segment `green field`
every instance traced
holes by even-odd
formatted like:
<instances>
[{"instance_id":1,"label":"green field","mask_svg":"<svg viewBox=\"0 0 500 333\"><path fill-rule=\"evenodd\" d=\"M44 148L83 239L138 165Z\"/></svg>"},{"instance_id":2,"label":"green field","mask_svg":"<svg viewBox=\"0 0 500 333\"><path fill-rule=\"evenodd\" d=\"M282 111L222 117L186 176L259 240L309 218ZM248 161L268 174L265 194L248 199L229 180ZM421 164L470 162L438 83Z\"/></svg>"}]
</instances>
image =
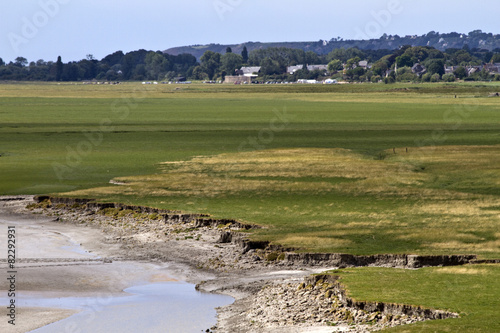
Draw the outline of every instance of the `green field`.
<instances>
[{"instance_id":1,"label":"green field","mask_svg":"<svg viewBox=\"0 0 500 333\"><path fill-rule=\"evenodd\" d=\"M40 194L53 193L146 205L191 212L207 213L219 218L232 218L266 227L254 233L251 237L311 252L450 254L477 254L482 258L500 258L500 99L488 95L500 91L500 84L361 84L328 86L274 85L241 86L223 85L145 85L130 83L120 85L40 84L0 84L0 194ZM491 316L478 307L468 310L465 298L455 298L452 304L427 302L425 296L413 302L452 309L465 313L479 312L472 322L457 320L458 325L479 325L477 331L487 332ZM461 293L471 292L478 281L456 277L457 287ZM481 276L494 281L500 278L499 269L486 267ZM429 324L433 331L448 331L450 321ZM446 282L449 276L437 274L432 278ZM393 301L404 302L400 297L395 293ZM397 272L388 269L388 276ZM493 288L498 299L500 292Z\"/></svg>"},{"instance_id":2,"label":"green field","mask_svg":"<svg viewBox=\"0 0 500 333\"><path fill-rule=\"evenodd\" d=\"M500 286L499 282L500 270L499 265L475 265L456 267L426 268L415 270L406 270L382 268L369 268L345 269L333 273L341 277L340 281L348 287L350 296L358 300L379 301L404 304L409 304L452 311L459 314L461 318L428 321L406 326L402 326L384 330L384 332L415 333L442 332L500 332L500 324L498 317L498 310L500 306Z\"/></svg>"}]
</instances>

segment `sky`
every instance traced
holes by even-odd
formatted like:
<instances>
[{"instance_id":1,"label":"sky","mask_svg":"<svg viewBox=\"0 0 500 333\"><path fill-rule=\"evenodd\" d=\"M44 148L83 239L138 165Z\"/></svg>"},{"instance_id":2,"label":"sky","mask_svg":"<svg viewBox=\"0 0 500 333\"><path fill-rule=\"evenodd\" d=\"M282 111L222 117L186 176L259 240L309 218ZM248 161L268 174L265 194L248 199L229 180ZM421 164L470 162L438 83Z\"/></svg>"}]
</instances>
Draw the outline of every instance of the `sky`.
<instances>
[{"instance_id":1,"label":"sky","mask_svg":"<svg viewBox=\"0 0 500 333\"><path fill-rule=\"evenodd\" d=\"M329 40L334 37L341 37L345 39L363 39L378 38L385 33L389 35L421 35L433 31L444 33L453 32L467 33L478 29L496 34L500 33L498 0L351 0L347 1L325 0L292 1L288 0L68 0L32 0L12 1L2 1L0 9L0 56L6 63L20 56L32 61L43 60L54 61L61 55L63 62L82 60L90 53L98 60L120 49L124 53L141 49L157 51L177 46L214 43L225 44L238 44L250 41L269 42Z\"/></svg>"}]
</instances>

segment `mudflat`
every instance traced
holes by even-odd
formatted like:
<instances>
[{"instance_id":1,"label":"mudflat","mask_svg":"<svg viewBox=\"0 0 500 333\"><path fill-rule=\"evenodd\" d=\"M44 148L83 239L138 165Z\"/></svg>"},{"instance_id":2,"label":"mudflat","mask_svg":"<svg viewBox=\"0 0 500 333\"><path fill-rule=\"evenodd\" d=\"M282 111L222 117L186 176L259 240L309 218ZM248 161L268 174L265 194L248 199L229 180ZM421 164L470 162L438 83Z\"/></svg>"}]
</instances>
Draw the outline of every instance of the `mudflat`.
<instances>
[{"instance_id":1,"label":"mudflat","mask_svg":"<svg viewBox=\"0 0 500 333\"><path fill-rule=\"evenodd\" d=\"M106 236L100 229L57 222L54 218L32 213L25 210L26 205L33 201L31 197L24 197L4 198L0 202L0 230L4 230L0 244L6 244L8 226L15 227L16 239L16 262L14 268L16 272L15 293L17 302L27 297L49 298L70 297L91 297L99 299L126 295L124 289L131 286L157 282L175 281L178 279L169 274L171 265L167 263L137 261L127 260L123 257L117 258L119 252L119 245L106 242ZM6 320L0 321L0 332L27 332L67 317L77 312L76 310L16 306L15 327ZM8 279L1 279L0 290L4 291L0 297L7 299L7 292L10 288ZM3 255L0 268L6 275L9 268ZM176 269L181 272L187 269L179 265Z\"/></svg>"},{"instance_id":2,"label":"mudflat","mask_svg":"<svg viewBox=\"0 0 500 333\"><path fill-rule=\"evenodd\" d=\"M4 231L10 226L15 227L18 247L17 267L21 295L47 297L89 297L104 298L125 295L124 289L136 285L177 280L194 283L200 291L229 295L236 299L234 303L217 309L219 322L209 330L222 333L265 332L364 332L426 320L453 317L457 314L406 307L410 313L404 313L394 306L386 313L365 311L350 305L341 286L328 276L317 278L310 275L338 268L332 261L292 260L294 254L286 253L283 260L273 249L249 248L249 243L238 241L243 233L237 231L241 226L219 225L194 221L181 221L176 215L160 219L156 213L130 214L119 217L102 210L71 204L44 205L50 201L37 204L33 197L0 197L0 222ZM26 332L71 315L76 311L48 308L20 308L16 318L16 326L14 330L6 322L0 323L2 331ZM2 269L7 271L7 261L2 259ZM1 289L8 290L7 283L2 280Z\"/></svg>"}]
</instances>

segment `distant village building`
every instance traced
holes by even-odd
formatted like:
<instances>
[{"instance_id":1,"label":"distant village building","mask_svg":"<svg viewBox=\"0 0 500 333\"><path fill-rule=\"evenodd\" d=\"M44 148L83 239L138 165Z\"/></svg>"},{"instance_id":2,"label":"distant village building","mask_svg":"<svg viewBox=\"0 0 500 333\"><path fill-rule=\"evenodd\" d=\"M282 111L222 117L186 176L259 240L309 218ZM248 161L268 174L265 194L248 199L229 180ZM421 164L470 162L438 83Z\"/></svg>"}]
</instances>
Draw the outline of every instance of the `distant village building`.
<instances>
[{"instance_id":1,"label":"distant village building","mask_svg":"<svg viewBox=\"0 0 500 333\"><path fill-rule=\"evenodd\" d=\"M315 80L301 79L297 80L297 83L302 84L318 84L319 82Z\"/></svg>"},{"instance_id":2,"label":"distant village building","mask_svg":"<svg viewBox=\"0 0 500 333\"><path fill-rule=\"evenodd\" d=\"M336 79L328 79L324 81L323 80L323 84L336 84L338 83Z\"/></svg>"},{"instance_id":3,"label":"distant village building","mask_svg":"<svg viewBox=\"0 0 500 333\"><path fill-rule=\"evenodd\" d=\"M482 66L471 66L473 67L469 67L465 68L467 69L467 75L470 76L476 73L476 72L480 72L482 70Z\"/></svg>"},{"instance_id":4,"label":"distant village building","mask_svg":"<svg viewBox=\"0 0 500 333\"><path fill-rule=\"evenodd\" d=\"M238 69L236 72L237 75L249 77L257 77L259 72L261 68L260 66L254 66L252 67L241 67L239 71Z\"/></svg>"},{"instance_id":5,"label":"distant village building","mask_svg":"<svg viewBox=\"0 0 500 333\"><path fill-rule=\"evenodd\" d=\"M450 67L445 67L445 74L453 74L456 68L455 66L448 66Z\"/></svg>"},{"instance_id":6,"label":"distant village building","mask_svg":"<svg viewBox=\"0 0 500 333\"><path fill-rule=\"evenodd\" d=\"M307 69L310 71L320 70L321 71L328 71L328 65L307 65ZM287 69L287 73L290 73L288 74L293 75L296 71L301 70L303 69L304 65L297 65L295 66L288 66Z\"/></svg>"},{"instance_id":7,"label":"distant village building","mask_svg":"<svg viewBox=\"0 0 500 333\"><path fill-rule=\"evenodd\" d=\"M427 71L426 67L420 64L421 63L417 63L413 65L411 71L412 69L412 73L417 74L415 75L421 76L427 72Z\"/></svg>"},{"instance_id":8,"label":"distant village building","mask_svg":"<svg viewBox=\"0 0 500 333\"><path fill-rule=\"evenodd\" d=\"M307 67L309 71L313 71L317 70L322 71L328 71L328 65L308 65Z\"/></svg>"},{"instance_id":9,"label":"distant village building","mask_svg":"<svg viewBox=\"0 0 500 333\"><path fill-rule=\"evenodd\" d=\"M236 76L225 76L225 78L224 83L233 84L248 84L252 83L252 77L240 75Z\"/></svg>"},{"instance_id":10,"label":"distant village building","mask_svg":"<svg viewBox=\"0 0 500 333\"><path fill-rule=\"evenodd\" d=\"M499 66L500 64L487 64L483 67L491 74L498 74L499 72L500 66Z\"/></svg>"},{"instance_id":11,"label":"distant village building","mask_svg":"<svg viewBox=\"0 0 500 333\"><path fill-rule=\"evenodd\" d=\"M288 72L291 76L292 75L297 71L303 69L303 65L298 65L294 66L288 66L287 69L287 74Z\"/></svg>"},{"instance_id":12,"label":"distant village building","mask_svg":"<svg viewBox=\"0 0 500 333\"><path fill-rule=\"evenodd\" d=\"M224 83L237 84L248 84L252 83L252 79L258 77L258 74L261 68L260 66L255 66L253 67L242 67L238 70L234 70L236 75L232 76L226 76L224 82Z\"/></svg>"},{"instance_id":13,"label":"distant village building","mask_svg":"<svg viewBox=\"0 0 500 333\"><path fill-rule=\"evenodd\" d=\"M445 73L448 74L454 74L455 70L460 67L464 67L468 76L470 76L483 70L483 69L487 71L490 74L499 74L500 72L500 63L496 63L492 64L488 64L477 66L449 66L445 67Z\"/></svg>"},{"instance_id":14,"label":"distant village building","mask_svg":"<svg viewBox=\"0 0 500 333\"><path fill-rule=\"evenodd\" d=\"M358 66L364 68L364 69L368 69L369 68L368 61L364 60L365 61L360 61L358 64Z\"/></svg>"}]
</instances>

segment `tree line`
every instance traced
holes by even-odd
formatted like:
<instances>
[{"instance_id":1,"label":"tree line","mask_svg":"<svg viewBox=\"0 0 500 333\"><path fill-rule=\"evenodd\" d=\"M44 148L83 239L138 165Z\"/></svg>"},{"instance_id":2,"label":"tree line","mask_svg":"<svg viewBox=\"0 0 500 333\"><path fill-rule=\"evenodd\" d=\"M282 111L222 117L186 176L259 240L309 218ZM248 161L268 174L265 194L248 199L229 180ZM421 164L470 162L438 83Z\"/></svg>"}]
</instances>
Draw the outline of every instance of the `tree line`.
<instances>
[{"instance_id":1,"label":"tree line","mask_svg":"<svg viewBox=\"0 0 500 333\"><path fill-rule=\"evenodd\" d=\"M272 47L249 52L245 46L240 53L234 53L229 46L223 53L206 51L198 61L195 56L188 54L172 55L157 51L138 50L124 54L121 50L113 53L98 61L90 54L83 60L64 63L60 56L55 62L40 60L28 62L25 57L17 57L14 62L6 63L0 58L0 80L35 81L86 81L90 80L107 81L139 81L148 80L173 81L186 79L191 80L222 80L228 75L233 75L243 66L253 66L260 67L259 78L263 80L286 81L292 82L301 79L318 79L327 76L350 81L368 81L377 82L384 79L387 83L395 81L424 81L460 79L488 79L497 78L484 68L470 76L468 71L470 67L493 63L500 63L500 49L491 50L465 47L459 48L449 48L445 52L429 46L403 46L395 50L361 50L357 48L340 48L323 55L311 51L282 47ZM328 63L328 71L317 70L309 71L306 65L319 65ZM419 62L425 69L425 73L417 73L411 68ZM288 66L302 65L302 69L298 70L291 74L287 72ZM445 73L445 66L455 66L453 77ZM371 66L360 66L360 61L364 61Z\"/></svg>"},{"instance_id":2,"label":"tree line","mask_svg":"<svg viewBox=\"0 0 500 333\"><path fill-rule=\"evenodd\" d=\"M219 44L197 45L174 47L165 51L166 53L175 54L189 53L200 59L204 52L208 50L218 53L224 54L227 47L231 47L234 52L240 53L245 46L250 54L253 50L267 49L273 47L282 47L307 51L312 51L320 55L325 55L336 49L344 49L357 48L361 50L381 50L388 49L392 50L397 49L405 45L420 46L430 46L442 51L451 48L461 49L466 45L472 49L477 48L486 49L490 51L500 47L500 34L495 35L491 33L482 32L481 30L475 30L468 33L459 33L455 32L447 33L441 33L433 31L420 36L416 35L410 35L404 36L383 34L380 38L366 39L344 39L341 37L335 37L327 40L296 42L248 42L240 44L225 45ZM357 38L363 38L362 33Z\"/></svg>"},{"instance_id":3,"label":"tree line","mask_svg":"<svg viewBox=\"0 0 500 333\"><path fill-rule=\"evenodd\" d=\"M139 50L124 54L121 50L111 54L100 60L95 59L90 53L84 60L63 63L60 56L55 62L41 60L29 62L25 57L17 57L14 62L7 64L0 58L0 80L37 81L82 81L89 80L108 81L173 79L180 76L189 77L198 63L196 58L189 54L183 54L176 56L165 54L159 51L155 52L143 50Z\"/></svg>"}]
</instances>

